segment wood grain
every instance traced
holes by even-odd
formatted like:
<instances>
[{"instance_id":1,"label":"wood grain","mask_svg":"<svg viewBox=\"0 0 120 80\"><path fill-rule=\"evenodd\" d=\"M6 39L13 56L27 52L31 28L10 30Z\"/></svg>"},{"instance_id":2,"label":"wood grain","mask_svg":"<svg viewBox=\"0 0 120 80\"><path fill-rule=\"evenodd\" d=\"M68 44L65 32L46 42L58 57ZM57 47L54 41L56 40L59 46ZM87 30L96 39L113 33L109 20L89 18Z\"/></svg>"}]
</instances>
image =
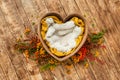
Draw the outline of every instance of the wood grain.
<instances>
[{"instance_id":1,"label":"wood grain","mask_svg":"<svg viewBox=\"0 0 120 80\"><path fill-rule=\"evenodd\" d=\"M120 4L120 0L0 0L0 62L0 80L120 80L120 37L119 39L120 33ZM23 55L18 53L13 49L13 45L15 41L23 32L26 27L33 29L37 29L37 27L41 17L46 13L51 11L55 11L59 13L64 17L72 13L76 12L80 14L86 18L87 24L86 24L89 28L89 32L96 30L98 31L103 29L107 29L107 32L104 37L106 42L103 44L106 45L106 49L100 49L100 54L99 58L105 62L105 64L103 65L96 63L93 64L89 63L90 66L86 69L80 64L73 64L71 67L71 74L67 74L67 71L64 65L60 65L58 66L53 70L48 70L44 72L40 72L38 67L34 61L29 60L29 63L27 63ZM33 22L35 23L35 27L33 28L32 24ZM95 24L95 28L92 27L93 22Z\"/></svg>"}]
</instances>

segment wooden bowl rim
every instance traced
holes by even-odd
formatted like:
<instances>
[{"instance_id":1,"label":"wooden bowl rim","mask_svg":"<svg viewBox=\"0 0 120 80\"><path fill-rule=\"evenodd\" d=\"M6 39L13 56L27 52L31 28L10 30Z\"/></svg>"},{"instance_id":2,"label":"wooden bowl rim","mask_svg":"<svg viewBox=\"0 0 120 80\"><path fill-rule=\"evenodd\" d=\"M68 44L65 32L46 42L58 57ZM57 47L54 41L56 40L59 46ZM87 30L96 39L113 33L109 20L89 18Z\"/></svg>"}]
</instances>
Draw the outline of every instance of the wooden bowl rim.
<instances>
[{"instance_id":1,"label":"wooden bowl rim","mask_svg":"<svg viewBox=\"0 0 120 80\"><path fill-rule=\"evenodd\" d=\"M59 13L55 12L50 12L46 14L40 19L39 23L40 21L38 28L38 35L42 44L45 49L51 56L60 61L63 61L69 58L75 54L77 51L78 53L78 50L82 47L85 42L87 38L88 32L88 26L87 28L85 24L85 29L83 37L81 42L75 50L74 52L61 58L59 57L58 57L52 53L51 52L48 48L48 47L45 42L42 38L41 33L41 20L46 17L49 16L56 16L57 17L64 22L65 22L72 18L73 17L77 17L83 20L86 25L85 19L83 17L76 13L73 13L69 15L64 18L62 18L62 17Z\"/></svg>"}]
</instances>

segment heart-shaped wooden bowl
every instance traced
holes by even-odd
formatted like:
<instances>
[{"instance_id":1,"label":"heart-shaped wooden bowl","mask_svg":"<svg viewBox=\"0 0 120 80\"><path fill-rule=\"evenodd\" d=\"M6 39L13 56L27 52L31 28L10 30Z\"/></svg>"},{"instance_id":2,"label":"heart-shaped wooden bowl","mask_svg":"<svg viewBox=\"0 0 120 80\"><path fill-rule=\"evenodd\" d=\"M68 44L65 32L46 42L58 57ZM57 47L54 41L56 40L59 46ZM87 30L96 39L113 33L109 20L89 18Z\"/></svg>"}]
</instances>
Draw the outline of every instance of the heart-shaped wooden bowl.
<instances>
[{"instance_id":1,"label":"heart-shaped wooden bowl","mask_svg":"<svg viewBox=\"0 0 120 80\"><path fill-rule=\"evenodd\" d=\"M86 40L87 39L88 29L86 26L86 24L85 27L83 38L82 40L74 52L69 54L70 55L62 56L64 57L59 57L55 55L52 53L51 52L48 47L44 40L42 39L41 32L41 22L40 25L38 27L38 35L42 44L45 49L51 56L60 61L66 60L67 59L74 55L77 51L78 53L78 50L82 47ZM60 16L61 15L55 12L51 12L46 14L41 18L40 23L42 19L48 16L56 16L57 17L64 22L68 21L73 17L77 17L83 20L84 24L85 24L85 21L83 17L78 14L74 13L75 14L71 14L65 18L63 18Z\"/></svg>"}]
</instances>

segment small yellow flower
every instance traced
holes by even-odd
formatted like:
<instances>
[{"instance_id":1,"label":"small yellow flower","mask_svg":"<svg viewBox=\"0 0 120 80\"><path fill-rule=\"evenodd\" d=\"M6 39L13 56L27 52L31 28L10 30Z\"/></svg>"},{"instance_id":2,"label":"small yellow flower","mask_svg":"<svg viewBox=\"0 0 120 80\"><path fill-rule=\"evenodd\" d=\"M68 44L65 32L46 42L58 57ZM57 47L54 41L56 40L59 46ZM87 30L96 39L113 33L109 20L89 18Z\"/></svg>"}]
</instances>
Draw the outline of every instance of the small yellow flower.
<instances>
[{"instance_id":1,"label":"small yellow flower","mask_svg":"<svg viewBox=\"0 0 120 80\"><path fill-rule=\"evenodd\" d=\"M55 63L54 60L49 60L50 65L51 64L54 64Z\"/></svg>"},{"instance_id":2,"label":"small yellow flower","mask_svg":"<svg viewBox=\"0 0 120 80\"><path fill-rule=\"evenodd\" d=\"M41 44L40 42L38 43L37 44L37 48L39 48Z\"/></svg>"},{"instance_id":3,"label":"small yellow flower","mask_svg":"<svg viewBox=\"0 0 120 80\"><path fill-rule=\"evenodd\" d=\"M69 70L66 71L68 75L69 74L72 72Z\"/></svg>"},{"instance_id":4,"label":"small yellow flower","mask_svg":"<svg viewBox=\"0 0 120 80\"><path fill-rule=\"evenodd\" d=\"M45 54L45 50L42 48L41 47L40 52L41 56L43 54Z\"/></svg>"},{"instance_id":5,"label":"small yellow flower","mask_svg":"<svg viewBox=\"0 0 120 80\"><path fill-rule=\"evenodd\" d=\"M19 38L17 38L16 42L20 42L22 40Z\"/></svg>"},{"instance_id":6,"label":"small yellow flower","mask_svg":"<svg viewBox=\"0 0 120 80\"><path fill-rule=\"evenodd\" d=\"M85 24L84 23L80 18L78 21L78 24L82 27L84 27Z\"/></svg>"},{"instance_id":7,"label":"small yellow flower","mask_svg":"<svg viewBox=\"0 0 120 80\"><path fill-rule=\"evenodd\" d=\"M70 65L65 65L65 68L69 69L72 68L72 64Z\"/></svg>"},{"instance_id":8,"label":"small yellow flower","mask_svg":"<svg viewBox=\"0 0 120 80\"><path fill-rule=\"evenodd\" d=\"M83 20L76 17L74 17L70 20L73 20L77 26L78 25L80 27L84 27L85 24L84 24Z\"/></svg>"},{"instance_id":9,"label":"small yellow flower","mask_svg":"<svg viewBox=\"0 0 120 80\"><path fill-rule=\"evenodd\" d=\"M41 45L40 41L38 44L37 42L37 46L40 46Z\"/></svg>"},{"instance_id":10,"label":"small yellow flower","mask_svg":"<svg viewBox=\"0 0 120 80\"><path fill-rule=\"evenodd\" d=\"M98 57L99 56L99 52L97 51L95 51L95 56Z\"/></svg>"},{"instance_id":11,"label":"small yellow flower","mask_svg":"<svg viewBox=\"0 0 120 80\"><path fill-rule=\"evenodd\" d=\"M103 40L102 37L98 42L98 44L102 44Z\"/></svg>"},{"instance_id":12,"label":"small yellow flower","mask_svg":"<svg viewBox=\"0 0 120 80\"><path fill-rule=\"evenodd\" d=\"M31 30L28 28L25 29L25 34L28 34Z\"/></svg>"},{"instance_id":13,"label":"small yellow flower","mask_svg":"<svg viewBox=\"0 0 120 80\"><path fill-rule=\"evenodd\" d=\"M28 54L28 50L25 50L25 54Z\"/></svg>"},{"instance_id":14,"label":"small yellow flower","mask_svg":"<svg viewBox=\"0 0 120 80\"><path fill-rule=\"evenodd\" d=\"M78 63L79 62L79 58L76 56L72 56L72 59L74 63Z\"/></svg>"},{"instance_id":15,"label":"small yellow flower","mask_svg":"<svg viewBox=\"0 0 120 80\"><path fill-rule=\"evenodd\" d=\"M88 68L89 64L87 63L89 62L85 63L85 68Z\"/></svg>"},{"instance_id":16,"label":"small yellow flower","mask_svg":"<svg viewBox=\"0 0 120 80\"><path fill-rule=\"evenodd\" d=\"M42 38L45 39L45 35L44 31L41 31Z\"/></svg>"},{"instance_id":17,"label":"small yellow flower","mask_svg":"<svg viewBox=\"0 0 120 80\"><path fill-rule=\"evenodd\" d=\"M55 69L54 68L53 66L50 66L50 69L51 71Z\"/></svg>"},{"instance_id":18,"label":"small yellow flower","mask_svg":"<svg viewBox=\"0 0 120 80\"><path fill-rule=\"evenodd\" d=\"M88 13L84 13L83 17L84 15L84 17L88 17L89 14Z\"/></svg>"},{"instance_id":19,"label":"small yellow flower","mask_svg":"<svg viewBox=\"0 0 120 80\"><path fill-rule=\"evenodd\" d=\"M24 53L26 57L27 59L29 56L29 51L27 50L26 49Z\"/></svg>"}]
</instances>

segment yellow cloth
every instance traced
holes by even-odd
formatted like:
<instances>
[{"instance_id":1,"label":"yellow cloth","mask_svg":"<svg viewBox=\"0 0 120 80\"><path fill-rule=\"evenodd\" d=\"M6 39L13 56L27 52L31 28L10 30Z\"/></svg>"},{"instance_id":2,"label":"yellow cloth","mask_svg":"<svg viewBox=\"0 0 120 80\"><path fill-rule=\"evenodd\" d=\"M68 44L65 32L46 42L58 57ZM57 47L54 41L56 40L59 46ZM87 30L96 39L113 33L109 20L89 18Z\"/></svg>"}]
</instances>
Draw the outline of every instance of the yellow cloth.
<instances>
[{"instance_id":1,"label":"yellow cloth","mask_svg":"<svg viewBox=\"0 0 120 80\"><path fill-rule=\"evenodd\" d=\"M56 50L58 49L52 48L51 49L49 42L46 41L47 46L49 47L51 52L57 56L59 56L59 57L67 55L72 53L78 46L82 40L84 32L84 22L80 19L78 17L74 17L70 20L73 20L76 26L77 26L82 28L82 35L79 35L77 39L76 37L76 47L71 50L67 52L61 52ZM54 22L60 24L63 22L61 21L55 16L47 16L49 17L45 17L45 18L41 20L41 31L42 29L41 34L44 41L45 39L45 35L47 31L48 27L46 26L48 26L46 22L46 18L53 18Z\"/></svg>"}]
</instances>

